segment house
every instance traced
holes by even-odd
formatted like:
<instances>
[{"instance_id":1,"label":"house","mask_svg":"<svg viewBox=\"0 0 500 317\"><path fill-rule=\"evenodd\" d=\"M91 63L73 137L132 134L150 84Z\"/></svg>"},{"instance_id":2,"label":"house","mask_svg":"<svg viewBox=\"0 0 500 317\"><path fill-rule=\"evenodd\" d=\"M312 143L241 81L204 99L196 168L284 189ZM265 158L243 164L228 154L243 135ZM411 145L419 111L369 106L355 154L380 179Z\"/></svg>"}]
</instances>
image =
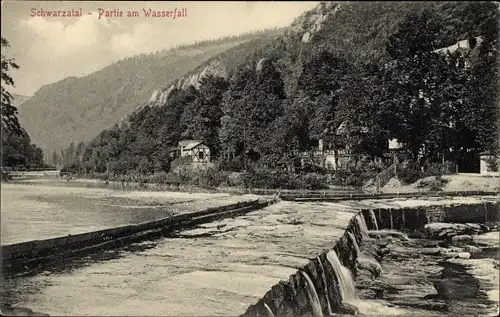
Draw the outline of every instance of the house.
<instances>
[{"instance_id":1,"label":"house","mask_svg":"<svg viewBox=\"0 0 500 317\"><path fill-rule=\"evenodd\" d=\"M491 152L486 151L479 154L480 156L480 174L486 176L499 176L499 174L500 158Z\"/></svg>"},{"instance_id":2,"label":"house","mask_svg":"<svg viewBox=\"0 0 500 317\"><path fill-rule=\"evenodd\" d=\"M482 37L471 37L471 38L459 41L453 45L446 47L434 50L433 52L447 55L448 54L452 54L458 51L459 52L465 57L469 57L469 56L473 50L479 47L479 46L483 41Z\"/></svg>"},{"instance_id":3,"label":"house","mask_svg":"<svg viewBox=\"0 0 500 317\"><path fill-rule=\"evenodd\" d=\"M355 160L349 145L343 147L339 147L334 144L319 138L317 145L309 151L297 154L300 159L302 167L307 163L312 165L319 166L328 170L335 170L346 167ZM347 124L344 120L335 130L335 134L339 136L347 133ZM367 129L362 128L362 132Z\"/></svg>"},{"instance_id":4,"label":"house","mask_svg":"<svg viewBox=\"0 0 500 317\"><path fill-rule=\"evenodd\" d=\"M177 152L177 157L180 158L183 164L198 163L209 163L211 158L210 152L210 148L201 140L184 140L179 142Z\"/></svg>"}]
</instances>

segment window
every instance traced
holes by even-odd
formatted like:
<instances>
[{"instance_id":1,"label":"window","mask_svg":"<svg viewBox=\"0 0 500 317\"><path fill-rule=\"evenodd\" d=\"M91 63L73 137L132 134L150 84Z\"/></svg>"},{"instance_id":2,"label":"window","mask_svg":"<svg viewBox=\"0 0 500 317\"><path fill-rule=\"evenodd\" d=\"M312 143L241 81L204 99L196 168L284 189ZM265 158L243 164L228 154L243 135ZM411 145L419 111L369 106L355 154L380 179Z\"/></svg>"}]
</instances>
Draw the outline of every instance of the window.
<instances>
[{"instance_id":1,"label":"window","mask_svg":"<svg viewBox=\"0 0 500 317\"><path fill-rule=\"evenodd\" d=\"M204 158L204 152L201 150L200 149L198 156L200 160L203 160Z\"/></svg>"}]
</instances>

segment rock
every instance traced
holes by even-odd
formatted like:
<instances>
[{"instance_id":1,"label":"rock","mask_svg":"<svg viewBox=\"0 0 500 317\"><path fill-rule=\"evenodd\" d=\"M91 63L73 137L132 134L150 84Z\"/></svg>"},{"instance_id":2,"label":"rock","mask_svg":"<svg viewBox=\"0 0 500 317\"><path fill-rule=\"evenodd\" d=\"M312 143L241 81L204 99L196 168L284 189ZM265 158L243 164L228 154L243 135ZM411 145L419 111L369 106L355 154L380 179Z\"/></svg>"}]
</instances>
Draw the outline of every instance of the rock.
<instances>
[{"instance_id":1,"label":"rock","mask_svg":"<svg viewBox=\"0 0 500 317\"><path fill-rule=\"evenodd\" d=\"M470 254L471 255L469 252L465 252L464 249L456 247L452 247L444 249L446 248L441 249L443 255L444 254L446 257L451 258L459 258L466 259L470 258Z\"/></svg>"},{"instance_id":2,"label":"rock","mask_svg":"<svg viewBox=\"0 0 500 317\"><path fill-rule=\"evenodd\" d=\"M424 242L422 246L425 248L434 248L438 247L439 243L440 242L434 241L428 241L428 240Z\"/></svg>"},{"instance_id":3,"label":"rock","mask_svg":"<svg viewBox=\"0 0 500 317\"><path fill-rule=\"evenodd\" d=\"M472 236L468 235L457 235L452 237L452 243L455 245L463 245L472 242L473 240Z\"/></svg>"},{"instance_id":4,"label":"rock","mask_svg":"<svg viewBox=\"0 0 500 317\"><path fill-rule=\"evenodd\" d=\"M358 309L353 305L346 303L342 303L339 307L338 309L340 314L353 315L358 315L359 313Z\"/></svg>"},{"instance_id":5,"label":"rock","mask_svg":"<svg viewBox=\"0 0 500 317\"><path fill-rule=\"evenodd\" d=\"M378 241L377 244L378 247L382 248L386 248L388 244L388 241Z\"/></svg>"},{"instance_id":6,"label":"rock","mask_svg":"<svg viewBox=\"0 0 500 317\"><path fill-rule=\"evenodd\" d=\"M382 256L390 253L392 251L388 248L384 248L377 252L379 256Z\"/></svg>"},{"instance_id":7,"label":"rock","mask_svg":"<svg viewBox=\"0 0 500 317\"><path fill-rule=\"evenodd\" d=\"M398 231L388 230L370 230L368 233L370 237L388 238L392 237L393 238L397 238L403 240L408 240L408 239L407 235L403 233Z\"/></svg>"},{"instance_id":8,"label":"rock","mask_svg":"<svg viewBox=\"0 0 500 317\"><path fill-rule=\"evenodd\" d=\"M455 230L451 229L445 229L441 231L436 236L441 239L446 239L450 237L456 236L459 233Z\"/></svg>"},{"instance_id":9,"label":"rock","mask_svg":"<svg viewBox=\"0 0 500 317\"><path fill-rule=\"evenodd\" d=\"M311 37L311 33L309 32L305 32L302 37L301 42L303 43L307 43L309 42Z\"/></svg>"},{"instance_id":10,"label":"rock","mask_svg":"<svg viewBox=\"0 0 500 317\"><path fill-rule=\"evenodd\" d=\"M368 258L364 257L361 257L357 259L357 269L361 270L365 270L368 271L376 278L380 276L382 272L382 268L380 264L376 261L373 259Z\"/></svg>"},{"instance_id":11,"label":"rock","mask_svg":"<svg viewBox=\"0 0 500 317\"><path fill-rule=\"evenodd\" d=\"M485 229L481 227L481 225L473 223L466 223L465 225L472 229L477 230L480 232L484 230Z\"/></svg>"},{"instance_id":12,"label":"rock","mask_svg":"<svg viewBox=\"0 0 500 317\"><path fill-rule=\"evenodd\" d=\"M475 254L480 253L483 251L478 247L470 245L468 245L464 247L464 250L472 254Z\"/></svg>"},{"instance_id":13,"label":"rock","mask_svg":"<svg viewBox=\"0 0 500 317\"><path fill-rule=\"evenodd\" d=\"M38 312L36 312L28 308L16 307L10 306L12 305L5 304L0 307L0 310L2 315L15 316L50 316L49 314Z\"/></svg>"},{"instance_id":14,"label":"rock","mask_svg":"<svg viewBox=\"0 0 500 317\"><path fill-rule=\"evenodd\" d=\"M469 223L464 224L458 223L431 223L424 226L424 228L429 238L433 238L446 239L453 236L460 235L478 234L483 232L488 231L489 228L481 224Z\"/></svg>"},{"instance_id":15,"label":"rock","mask_svg":"<svg viewBox=\"0 0 500 317\"><path fill-rule=\"evenodd\" d=\"M428 248L430 249L425 249L421 251L421 254L426 255L431 255L435 256L443 254L442 253L440 248Z\"/></svg>"}]
</instances>

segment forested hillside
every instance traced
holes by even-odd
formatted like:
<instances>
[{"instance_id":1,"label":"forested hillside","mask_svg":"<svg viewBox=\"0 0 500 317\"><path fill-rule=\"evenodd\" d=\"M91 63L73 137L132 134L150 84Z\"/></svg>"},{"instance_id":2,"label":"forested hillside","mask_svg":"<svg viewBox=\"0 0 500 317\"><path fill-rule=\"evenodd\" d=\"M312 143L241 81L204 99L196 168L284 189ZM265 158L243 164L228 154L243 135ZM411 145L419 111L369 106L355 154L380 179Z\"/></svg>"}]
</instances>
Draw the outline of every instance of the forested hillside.
<instances>
[{"instance_id":1,"label":"forested hillside","mask_svg":"<svg viewBox=\"0 0 500 317\"><path fill-rule=\"evenodd\" d=\"M255 50L233 69L222 67L225 73L194 77L201 82L167 88L168 94L152 96L152 102L133 115L127 124L104 131L87 146L68 158L76 158L71 168L75 172L123 174L134 172L144 174L168 172L174 158L170 155L182 138L203 139L210 145L224 170L246 170L258 166L283 171L294 165L294 152L311 150L320 139L339 148L347 146L355 153L371 157L382 156L389 138L398 138L412 159L422 162L460 161L463 157L486 150L496 150L498 145L496 97L498 93L498 9L495 3L452 3L406 2L402 3L336 3L323 4L299 18L283 36ZM476 58L471 60L459 51L447 56L433 51L474 36L480 36L482 40L476 50ZM340 135L336 132L342 124L344 133Z\"/></svg>"},{"instance_id":2,"label":"forested hillside","mask_svg":"<svg viewBox=\"0 0 500 317\"><path fill-rule=\"evenodd\" d=\"M265 31L237 36L211 41L202 42L152 54L144 54L119 61L101 70L81 78L71 77L52 84L41 87L32 98L23 103L23 110L20 114L20 122L32 136L34 141L42 146L48 154L66 147L72 142L87 141L94 137L101 131L112 126L124 117L146 102L154 91L162 88L220 53L240 44L253 39L264 39L268 36L279 32L279 30L265 30Z\"/></svg>"}]
</instances>

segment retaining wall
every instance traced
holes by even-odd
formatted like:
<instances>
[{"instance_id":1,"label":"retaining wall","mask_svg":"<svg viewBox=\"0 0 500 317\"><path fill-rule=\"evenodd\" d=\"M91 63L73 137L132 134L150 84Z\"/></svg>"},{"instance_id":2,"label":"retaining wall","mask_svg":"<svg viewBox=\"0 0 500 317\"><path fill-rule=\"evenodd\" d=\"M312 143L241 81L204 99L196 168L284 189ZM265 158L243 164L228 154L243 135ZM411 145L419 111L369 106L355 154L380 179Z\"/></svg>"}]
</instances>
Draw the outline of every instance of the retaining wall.
<instances>
[{"instance_id":1,"label":"retaining wall","mask_svg":"<svg viewBox=\"0 0 500 317\"><path fill-rule=\"evenodd\" d=\"M419 230L424 228L426 223L438 221L450 221L463 223L470 222L484 222L498 221L498 213L499 203L487 202L483 204L470 204L420 207L414 208L384 209L363 209L351 219L343 236L333 245L331 250L324 252L312 260L305 266L290 277L288 281L282 281L275 285L255 304L250 306L242 316L249 317L263 316L267 317L318 316L329 316L333 313L344 314L355 314L355 308L343 306L339 285L335 269L327 258L327 254L333 250L338 256L341 263L356 276L356 261L358 256L355 244L362 245L363 239L360 216L364 219L369 230L377 229L396 229ZM353 235L356 242L349 236Z\"/></svg>"},{"instance_id":2,"label":"retaining wall","mask_svg":"<svg viewBox=\"0 0 500 317\"><path fill-rule=\"evenodd\" d=\"M30 267L55 260L60 261L66 258L84 255L100 249L119 247L125 244L158 237L164 234L216 219L221 218L240 215L258 209L265 207L277 201L274 200L264 201L258 200L252 200L190 213L180 214L158 220L136 224L73 235L42 240L37 240L1 246L1 254L3 265L3 270L5 274L16 273Z\"/></svg>"},{"instance_id":3,"label":"retaining wall","mask_svg":"<svg viewBox=\"0 0 500 317\"><path fill-rule=\"evenodd\" d=\"M382 199L397 198L406 198L429 197L455 197L478 196L498 196L499 192L475 191L466 191L444 192L440 191L434 192L422 192L400 193L374 193L370 194L364 193L360 194L352 193L347 194L343 193L338 193L338 194L326 191L322 192L319 191L315 192L291 193L281 193L279 197L283 200L298 201L327 201L350 200Z\"/></svg>"}]
</instances>

